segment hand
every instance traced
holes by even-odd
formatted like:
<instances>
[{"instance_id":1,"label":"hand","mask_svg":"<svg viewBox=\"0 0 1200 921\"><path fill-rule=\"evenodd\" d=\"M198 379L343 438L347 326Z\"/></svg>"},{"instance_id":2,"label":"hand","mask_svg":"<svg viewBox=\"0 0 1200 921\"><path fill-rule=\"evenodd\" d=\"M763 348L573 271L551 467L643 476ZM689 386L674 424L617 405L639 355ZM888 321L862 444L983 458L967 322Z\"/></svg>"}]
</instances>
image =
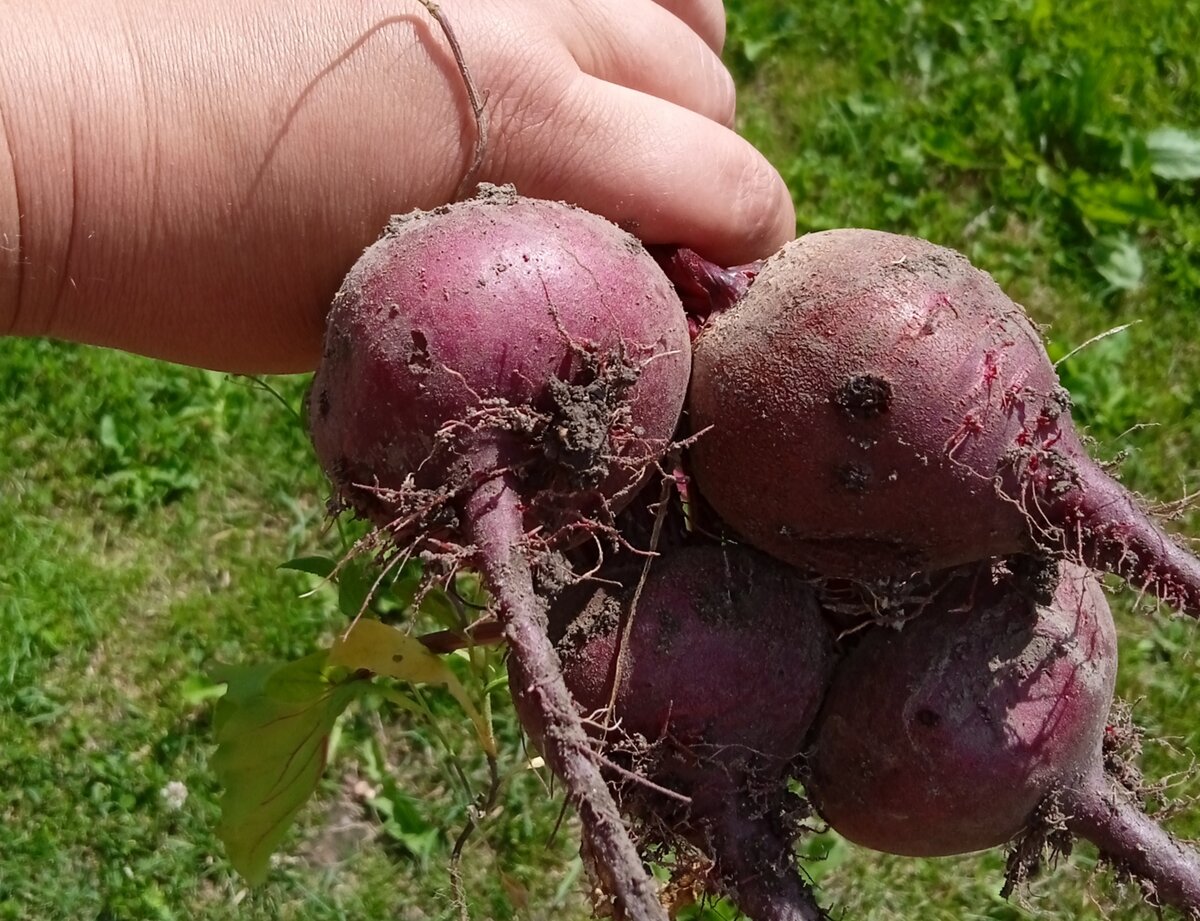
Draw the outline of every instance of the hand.
<instances>
[{"instance_id":1,"label":"hand","mask_svg":"<svg viewBox=\"0 0 1200 921\"><path fill-rule=\"evenodd\" d=\"M11 4L0 37L21 52L0 59L0 110L11 156L12 196L0 146L0 331L57 336L215 368L252 372L308 370L318 358L324 312L344 273L393 213L450 202L472 163L475 127L462 78L443 33L417 0L222 0L168 6L148 0L70 0L58 4ZM442 0L439 6L459 39L468 70L486 100L487 141L478 179L514 183L526 195L568 200L622 223L646 241L688 244L717 262L742 262L771 253L794 233L794 214L782 179L751 146L732 132L734 85L716 56L725 32L722 7L707 0Z\"/></svg>"}]
</instances>

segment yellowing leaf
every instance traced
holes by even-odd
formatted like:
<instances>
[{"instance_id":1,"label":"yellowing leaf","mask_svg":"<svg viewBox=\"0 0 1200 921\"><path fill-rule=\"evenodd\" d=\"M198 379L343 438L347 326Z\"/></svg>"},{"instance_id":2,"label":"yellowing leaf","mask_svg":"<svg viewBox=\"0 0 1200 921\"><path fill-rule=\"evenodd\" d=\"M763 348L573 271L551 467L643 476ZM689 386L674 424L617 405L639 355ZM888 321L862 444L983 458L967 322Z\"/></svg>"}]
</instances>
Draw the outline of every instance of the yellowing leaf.
<instances>
[{"instance_id":1,"label":"yellowing leaf","mask_svg":"<svg viewBox=\"0 0 1200 921\"><path fill-rule=\"evenodd\" d=\"M240 667L224 666L214 671L213 679L228 686L225 694L215 707L214 726L218 747L210 763L224 790L217 832L235 869L254 886L266 879L270 856L304 804L313 793L326 764L328 736L336 719L352 700L370 688L369 682L348 677L330 680L327 653L323 652L290 663Z\"/></svg>"},{"instance_id":2,"label":"yellowing leaf","mask_svg":"<svg viewBox=\"0 0 1200 921\"><path fill-rule=\"evenodd\" d=\"M480 714L462 685L443 659L430 651L417 639L379 621L364 618L357 621L346 636L336 642L329 654L329 663L354 670L365 669L377 674L410 682L445 686L463 708L474 724L485 751L493 757L496 753L495 742L488 724Z\"/></svg>"},{"instance_id":3,"label":"yellowing leaf","mask_svg":"<svg viewBox=\"0 0 1200 921\"><path fill-rule=\"evenodd\" d=\"M365 669L378 674L415 683L443 684L456 679L441 658L430 651L417 639L377 620L362 617L352 628L348 634L336 641L329 653L329 664L344 666L351 669Z\"/></svg>"}]
</instances>

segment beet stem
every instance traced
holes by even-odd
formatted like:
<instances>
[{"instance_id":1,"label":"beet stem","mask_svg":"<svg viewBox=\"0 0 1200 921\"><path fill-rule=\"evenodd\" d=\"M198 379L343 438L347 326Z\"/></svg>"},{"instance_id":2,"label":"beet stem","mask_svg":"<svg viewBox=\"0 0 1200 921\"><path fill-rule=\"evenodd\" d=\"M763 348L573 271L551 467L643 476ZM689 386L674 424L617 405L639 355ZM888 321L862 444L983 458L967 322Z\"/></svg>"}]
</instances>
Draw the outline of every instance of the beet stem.
<instances>
[{"instance_id":1,"label":"beet stem","mask_svg":"<svg viewBox=\"0 0 1200 921\"><path fill-rule=\"evenodd\" d=\"M472 647L498 645L503 639L502 627L498 622L488 620L477 623L464 629L449 629L432 632L419 636L418 640L433 653L441 655Z\"/></svg>"},{"instance_id":2,"label":"beet stem","mask_svg":"<svg viewBox=\"0 0 1200 921\"><path fill-rule=\"evenodd\" d=\"M762 261L727 268L713 263L688 248L665 246L650 247L652 254L676 289L686 311L693 320L704 322L713 315L728 309L744 295L761 269Z\"/></svg>"},{"instance_id":3,"label":"beet stem","mask_svg":"<svg viewBox=\"0 0 1200 921\"><path fill-rule=\"evenodd\" d=\"M529 686L529 696L544 724L542 749L549 764L561 780L581 819L585 838L611 895L628 921L665 921L666 914L607 786L573 700L563 680L560 663L547 632L545 605L535 592L526 551L519 493L509 473L489 478L466 500L464 513L479 562L496 605L510 650Z\"/></svg>"},{"instance_id":4,"label":"beet stem","mask_svg":"<svg viewBox=\"0 0 1200 921\"><path fill-rule=\"evenodd\" d=\"M1157 904L1175 907L1189 917L1200 917L1200 855L1179 842L1139 808L1123 790L1119 790L1097 769L1078 788L1064 793L1061 802L1068 828L1076 834L1092 842L1104 856L1142 882L1150 899Z\"/></svg>"},{"instance_id":5,"label":"beet stem","mask_svg":"<svg viewBox=\"0 0 1200 921\"><path fill-rule=\"evenodd\" d=\"M829 916L820 908L811 889L799 874L790 848L772 826L768 816L755 814L754 806L734 793L727 798L725 807L718 816L714 836L717 865L740 910L755 921L828 921Z\"/></svg>"}]
</instances>

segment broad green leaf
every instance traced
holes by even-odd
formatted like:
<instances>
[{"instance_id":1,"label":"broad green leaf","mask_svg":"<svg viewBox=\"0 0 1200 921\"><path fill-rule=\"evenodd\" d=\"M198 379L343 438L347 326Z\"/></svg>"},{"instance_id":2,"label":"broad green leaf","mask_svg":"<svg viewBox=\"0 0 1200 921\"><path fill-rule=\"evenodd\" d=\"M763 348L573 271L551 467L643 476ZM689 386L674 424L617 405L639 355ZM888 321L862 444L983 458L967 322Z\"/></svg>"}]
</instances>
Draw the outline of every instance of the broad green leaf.
<instances>
[{"instance_id":1,"label":"broad green leaf","mask_svg":"<svg viewBox=\"0 0 1200 921\"><path fill-rule=\"evenodd\" d=\"M1104 237L1098 240L1092 254L1094 264L1098 273L1115 288L1119 290L1133 290L1139 287L1143 279L1144 265L1139 249L1133 241L1127 237Z\"/></svg>"},{"instance_id":2,"label":"broad green leaf","mask_svg":"<svg viewBox=\"0 0 1200 921\"><path fill-rule=\"evenodd\" d=\"M377 674L415 683L445 684L458 680L440 657L431 652L417 639L377 620L363 618L346 635L336 641L329 653L329 664L343 666L352 670L366 669Z\"/></svg>"},{"instance_id":3,"label":"broad green leaf","mask_svg":"<svg viewBox=\"0 0 1200 921\"><path fill-rule=\"evenodd\" d=\"M1149 153L1152 173L1163 179L1186 181L1200 179L1200 133L1193 132L1171 127L1162 127L1149 133L1146 137L1146 145Z\"/></svg>"},{"instance_id":4,"label":"broad green leaf","mask_svg":"<svg viewBox=\"0 0 1200 921\"><path fill-rule=\"evenodd\" d=\"M218 747L210 763L224 790L217 832L235 869L254 886L266 879L270 857L297 814L313 792L326 764L328 736L335 721L353 699L371 688L369 681L353 679L341 670L329 670L329 653L321 652L290 663L253 666L223 666L214 671L214 680L227 684L227 691L215 709L214 726Z\"/></svg>"},{"instance_id":5,"label":"broad green leaf","mask_svg":"<svg viewBox=\"0 0 1200 921\"><path fill-rule=\"evenodd\" d=\"M324 556L306 556L292 559L280 564L279 568L284 570L299 571L327 579L333 574L336 568L336 562L331 558Z\"/></svg>"},{"instance_id":6,"label":"broad green leaf","mask_svg":"<svg viewBox=\"0 0 1200 921\"><path fill-rule=\"evenodd\" d=\"M495 743L489 726L472 702L465 689L443 659L431 652L415 638L379 621L364 618L358 621L347 634L336 642L329 653L329 663L352 669L366 669L377 674L414 683L443 685L459 703L475 725L481 743L489 755L496 755Z\"/></svg>"},{"instance_id":7,"label":"broad green leaf","mask_svg":"<svg viewBox=\"0 0 1200 921\"><path fill-rule=\"evenodd\" d=\"M338 606L342 614L349 619L354 619L362 614L371 592L379 575L369 563L359 558L355 558L344 563L338 575Z\"/></svg>"}]
</instances>

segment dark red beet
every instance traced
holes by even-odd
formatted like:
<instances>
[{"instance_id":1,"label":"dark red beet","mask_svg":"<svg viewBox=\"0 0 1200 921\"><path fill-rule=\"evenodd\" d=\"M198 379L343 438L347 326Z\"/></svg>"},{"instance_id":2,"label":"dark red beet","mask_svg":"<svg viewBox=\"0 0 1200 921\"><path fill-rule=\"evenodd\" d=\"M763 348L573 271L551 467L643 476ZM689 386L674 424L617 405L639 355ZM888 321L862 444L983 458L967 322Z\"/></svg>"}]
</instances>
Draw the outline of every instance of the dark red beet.
<instances>
[{"instance_id":1,"label":"dark red beet","mask_svg":"<svg viewBox=\"0 0 1200 921\"><path fill-rule=\"evenodd\" d=\"M917 856L960 854L1003 844L1023 828L1035 808L1051 790L1084 776L1099 757L1116 675L1116 632L1100 587L1081 569L1071 568L1058 587L1052 607L1039 608L1007 580L993 586L987 565L964 570L927 608L898 630L874 627L841 663L822 712L811 760L811 791L821 813L839 832L857 843L887 852Z\"/></svg>"},{"instance_id":2,"label":"dark red beet","mask_svg":"<svg viewBox=\"0 0 1200 921\"><path fill-rule=\"evenodd\" d=\"M822 917L793 865L788 846L769 805L783 794L784 770L800 751L833 670L833 639L809 585L789 568L745 547L694 546L671 548L652 563L629 624L629 611L638 576L637 568L623 572L624 590L604 586L568 592L554 612L574 618L558 641L566 683L612 760L645 774L652 783L687 797L689 806L637 783L618 783L625 808L654 825L664 825L715 856L718 870L744 910L761 921ZM527 682L518 666L509 675L519 712L536 739L539 718L527 704Z\"/></svg>"},{"instance_id":3,"label":"dark red beet","mask_svg":"<svg viewBox=\"0 0 1200 921\"><path fill-rule=\"evenodd\" d=\"M691 461L701 493L729 524L758 546L782 559L831 575L871 579L945 568L980 559L1045 548L1122 575L1134 585L1193 615L1200 615L1200 563L1154 524L1133 497L1088 458L1070 421L1070 405L1030 321L989 277L956 252L916 239L868 230L836 230L804 236L767 261L738 305L714 317L696 341L689 409L694 430L711 429L696 444ZM720 282L719 276L691 274L688 284ZM684 271L687 263L667 263L673 271Z\"/></svg>"},{"instance_id":4,"label":"dark red beet","mask_svg":"<svg viewBox=\"0 0 1200 921\"><path fill-rule=\"evenodd\" d=\"M529 699L543 718L547 757L576 805L608 890L629 919L660 919L664 912L600 775L545 633L544 606L533 590L529 557L548 539L568 541L613 516L670 442L686 390L689 362L688 331L681 305L659 268L636 240L597 216L557 203L522 199L510 190L489 189L471 202L397 219L349 273L330 311L323 358L309 398L313 445L341 500L377 523L400 553L434 553L449 565L472 564L484 574L514 659L530 677Z\"/></svg>"},{"instance_id":5,"label":"dark red beet","mask_svg":"<svg viewBox=\"0 0 1200 921\"><path fill-rule=\"evenodd\" d=\"M1030 827L1040 806L1051 797L1070 830L1097 843L1103 853L1156 889L1160 901L1193 913L1200 910L1200 861L1139 810L1129 796L1104 774L1102 751L1117 668L1115 627L1100 586L1084 569L1065 563L1052 605L1039 607L1006 578L994 585L987 564L962 569L920 614L898 630L874 627L842 662L819 717L810 758L809 791L820 813L845 837L870 848L904 855L934 856L964 853L1003 844Z\"/></svg>"},{"instance_id":6,"label":"dark red beet","mask_svg":"<svg viewBox=\"0 0 1200 921\"><path fill-rule=\"evenodd\" d=\"M694 545L671 549L652 562L633 616L632 629L620 656L617 651L636 579L626 576L624 591L598 586L558 643L565 679L583 712L604 711L609 707L618 666L622 677L611 716L626 733L667 744L686 763L716 760L728 764L766 759L782 765L797 755L822 698L834 664L832 640L809 584L792 570L755 551L739 546Z\"/></svg>"}]
</instances>

